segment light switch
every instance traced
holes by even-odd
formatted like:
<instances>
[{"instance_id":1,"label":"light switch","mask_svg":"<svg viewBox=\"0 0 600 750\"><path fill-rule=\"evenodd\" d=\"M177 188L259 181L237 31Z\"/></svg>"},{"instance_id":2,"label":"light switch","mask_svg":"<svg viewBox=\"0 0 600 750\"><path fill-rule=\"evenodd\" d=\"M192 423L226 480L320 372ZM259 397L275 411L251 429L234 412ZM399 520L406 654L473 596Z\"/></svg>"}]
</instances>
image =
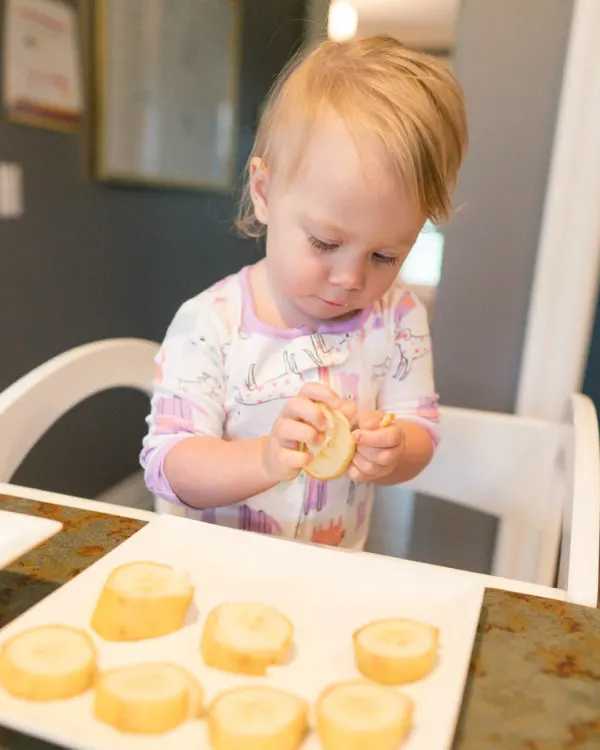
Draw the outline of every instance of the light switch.
<instances>
[{"instance_id":1,"label":"light switch","mask_svg":"<svg viewBox=\"0 0 600 750\"><path fill-rule=\"evenodd\" d=\"M19 218L23 213L23 188L22 169L20 165L15 163L0 162L0 219Z\"/></svg>"}]
</instances>

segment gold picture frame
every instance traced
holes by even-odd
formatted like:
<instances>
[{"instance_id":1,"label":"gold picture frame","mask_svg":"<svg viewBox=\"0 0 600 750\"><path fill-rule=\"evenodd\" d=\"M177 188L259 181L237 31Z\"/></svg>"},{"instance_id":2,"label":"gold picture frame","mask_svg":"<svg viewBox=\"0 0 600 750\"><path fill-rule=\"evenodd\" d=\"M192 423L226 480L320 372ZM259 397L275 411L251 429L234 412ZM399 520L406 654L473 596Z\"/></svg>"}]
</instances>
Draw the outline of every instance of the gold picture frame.
<instances>
[{"instance_id":1,"label":"gold picture frame","mask_svg":"<svg viewBox=\"0 0 600 750\"><path fill-rule=\"evenodd\" d=\"M235 180L238 132L238 100L241 41L241 0L95 0L93 7L94 63L94 171L97 179L101 181L160 188L230 192Z\"/></svg>"}]
</instances>

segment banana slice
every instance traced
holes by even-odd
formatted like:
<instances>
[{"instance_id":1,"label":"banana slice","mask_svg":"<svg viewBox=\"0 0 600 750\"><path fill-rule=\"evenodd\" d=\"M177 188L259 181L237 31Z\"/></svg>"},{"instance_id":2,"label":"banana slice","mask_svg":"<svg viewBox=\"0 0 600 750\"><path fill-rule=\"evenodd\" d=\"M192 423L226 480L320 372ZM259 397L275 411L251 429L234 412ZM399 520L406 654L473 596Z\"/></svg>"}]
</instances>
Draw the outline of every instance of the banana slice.
<instances>
[{"instance_id":1,"label":"banana slice","mask_svg":"<svg viewBox=\"0 0 600 750\"><path fill-rule=\"evenodd\" d=\"M96 649L89 635L82 630L60 625L48 625L27 630L11 638L5 643L0 652L0 682L7 691L15 696L33 701L52 701L70 698L81 694L92 685L96 670Z\"/></svg>"},{"instance_id":2,"label":"banana slice","mask_svg":"<svg viewBox=\"0 0 600 750\"><path fill-rule=\"evenodd\" d=\"M304 447L314 457L304 470L309 476L317 480L326 481L337 478L344 474L353 459L356 447L351 428L347 418L341 411L331 411L327 407L319 405L327 419L328 423L323 442L317 446L309 444Z\"/></svg>"},{"instance_id":3,"label":"banana slice","mask_svg":"<svg viewBox=\"0 0 600 750\"><path fill-rule=\"evenodd\" d=\"M423 623L407 619L387 619L368 624L353 634L353 641L356 664L361 673L368 678L380 683L390 685L413 682L424 677L432 670L436 660L439 638L439 629Z\"/></svg>"},{"instance_id":4,"label":"banana slice","mask_svg":"<svg viewBox=\"0 0 600 750\"><path fill-rule=\"evenodd\" d=\"M298 750L307 730L307 704L295 696L278 689L260 686L248 686L227 691L216 698L209 709L208 724L211 747L216 750Z\"/></svg>"},{"instance_id":5,"label":"banana slice","mask_svg":"<svg viewBox=\"0 0 600 750\"><path fill-rule=\"evenodd\" d=\"M107 640L114 641L128 641L152 638L175 632L183 626L185 616L194 594L194 590L187 573L178 574L170 566L151 562L136 562L123 565L111 572L103 588L92 616L91 625L98 634Z\"/></svg>"},{"instance_id":6,"label":"banana slice","mask_svg":"<svg viewBox=\"0 0 600 750\"><path fill-rule=\"evenodd\" d=\"M247 602L226 602L213 609L209 614L202 634L200 649L206 665L229 672L252 675L264 675L268 666L281 663L285 660L293 638L294 631L292 623L275 608L261 603Z\"/></svg>"},{"instance_id":7,"label":"banana slice","mask_svg":"<svg viewBox=\"0 0 600 750\"><path fill-rule=\"evenodd\" d=\"M364 682L349 682L334 685L325 690L318 699L316 709L316 726L318 735L324 750L396 750L410 729L412 717L412 703L409 698L392 689Z\"/></svg>"},{"instance_id":8,"label":"banana slice","mask_svg":"<svg viewBox=\"0 0 600 750\"><path fill-rule=\"evenodd\" d=\"M202 704L203 692L198 682L183 668L175 664L163 663L150 663L122 667L108 671L100 676L97 682L95 693L94 713L97 718L124 732L149 734L166 732L178 726L188 719L201 716L203 712Z\"/></svg>"}]
</instances>

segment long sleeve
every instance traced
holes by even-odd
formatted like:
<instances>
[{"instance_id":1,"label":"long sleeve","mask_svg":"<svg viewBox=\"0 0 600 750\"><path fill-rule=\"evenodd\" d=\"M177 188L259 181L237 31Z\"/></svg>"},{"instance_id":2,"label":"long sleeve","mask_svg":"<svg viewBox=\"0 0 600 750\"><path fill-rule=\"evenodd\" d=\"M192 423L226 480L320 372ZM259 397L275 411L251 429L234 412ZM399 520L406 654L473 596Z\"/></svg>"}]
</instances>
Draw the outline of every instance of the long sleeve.
<instances>
[{"instance_id":1,"label":"long sleeve","mask_svg":"<svg viewBox=\"0 0 600 750\"><path fill-rule=\"evenodd\" d=\"M174 444L193 436L222 437L224 420L225 378L224 361L228 338L225 323L207 302L198 297L184 303L171 322L156 358L157 367L149 416L147 417L148 431L144 439L140 459L147 485L150 491L172 502L180 503L169 484L164 472L164 459Z\"/></svg>"},{"instance_id":2,"label":"long sleeve","mask_svg":"<svg viewBox=\"0 0 600 750\"><path fill-rule=\"evenodd\" d=\"M393 301L393 322L395 349L389 370L380 387L377 406L380 410L395 414L398 419L408 419L418 422L427 428L436 444L439 438L437 427L439 420L438 396L435 390L431 341L426 309L413 293L404 290L396 295Z\"/></svg>"}]
</instances>

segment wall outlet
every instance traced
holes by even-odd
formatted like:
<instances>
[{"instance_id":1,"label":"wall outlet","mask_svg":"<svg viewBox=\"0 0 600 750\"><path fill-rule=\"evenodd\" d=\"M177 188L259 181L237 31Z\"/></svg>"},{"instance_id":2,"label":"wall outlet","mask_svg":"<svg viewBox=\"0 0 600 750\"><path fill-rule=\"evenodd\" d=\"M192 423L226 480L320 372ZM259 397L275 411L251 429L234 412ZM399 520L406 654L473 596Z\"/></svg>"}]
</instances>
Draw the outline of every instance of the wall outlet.
<instances>
[{"instance_id":1,"label":"wall outlet","mask_svg":"<svg viewBox=\"0 0 600 750\"><path fill-rule=\"evenodd\" d=\"M24 210L23 201L23 181L21 165L14 163L0 162L0 219L18 218L22 215Z\"/></svg>"}]
</instances>

